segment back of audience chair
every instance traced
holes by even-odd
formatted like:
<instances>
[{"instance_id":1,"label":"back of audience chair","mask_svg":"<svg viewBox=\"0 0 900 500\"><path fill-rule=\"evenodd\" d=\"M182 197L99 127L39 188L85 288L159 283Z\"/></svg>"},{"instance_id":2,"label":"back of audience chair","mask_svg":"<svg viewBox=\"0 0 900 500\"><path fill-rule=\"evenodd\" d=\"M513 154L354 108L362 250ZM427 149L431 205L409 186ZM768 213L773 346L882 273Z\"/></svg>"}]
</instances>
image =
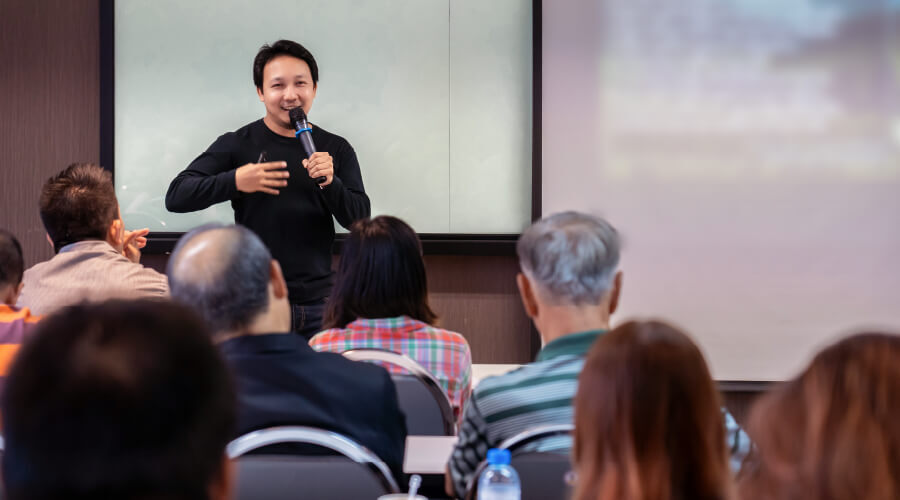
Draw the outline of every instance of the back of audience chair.
<instances>
[{"instance_id":1,"label":"back of audience chair","mask_svg":"<svg viewBox=\"0 0 900 500\"><path fill-rule=\"evenodd\" d=\"M234 499L239 500L285 500L299 498L332 499L361 499L372 500L383 494L399 492L399 488L386 465L368 450L346 437L332 432L306 427L278 427L251 432L232 441L228 447L228 456L237 460L237 480ZM341 456L265 455L245 455L255 450L269 446L284 443L298 443L314 445L332 450Z\"/></svg>"},{"instance_id":2,"label":"back of audience chair","mask_svg":"<svg viewBox=\"0 0 900 500\"><path fill-rule=\"evenodd\" d=\"M358 361L376 361L396 365L406 370L410 374L392 374L398 396L398 404L406 416L407 434L412 435L455 435L456 423L448 397L432 374L412 359L405 355L380 349L363 348L350 350L341 353L346 357Z\"/></svg>"},{"instance_id":3,"label":"back of audience chair","mask_svg":"<svg viewBox=\"0 0 900 500\"><path fill-rule=\"evenodd\" d=\"M553 425L539 427L525 431L510 438L501 443L498 448L511 451L511 465L519 475L523 500L565 499L570 497L572 492L566 478L572 468L569 450L559 452L549 451L534 451L533 446L543 441L571 435L574 429L574 425ZM473 500L477 499L477 487L478 479L486 466L486 462L482 462L477 469L467 490L466 499Z\"/></svg>"},{"instance_id":4,"label":"back of audience chair","mask_svg":"<svg viewBox=\"0 0 900 500\"><path fill-rule=\"evenodd\" d=\"M345 499L373 500L379 496L390 492L375 475L366 467L340 456L250 455L237 459L237 478L234 499L240 500Z\"/></svg>"}]
</instances>

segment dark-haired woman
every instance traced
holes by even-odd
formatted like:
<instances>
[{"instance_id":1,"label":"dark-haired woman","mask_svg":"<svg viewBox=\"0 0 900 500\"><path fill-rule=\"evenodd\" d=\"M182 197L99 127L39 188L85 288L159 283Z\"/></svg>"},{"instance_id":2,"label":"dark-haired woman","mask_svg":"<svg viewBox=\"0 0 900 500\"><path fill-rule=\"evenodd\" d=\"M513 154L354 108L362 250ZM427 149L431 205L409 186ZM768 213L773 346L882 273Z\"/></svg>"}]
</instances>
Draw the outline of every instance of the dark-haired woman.
<instances>
[{"instance_id":1,"label":"dark-haired woman","mask_svg":"<svg viewBox=\"0 0 900 500\"><path fill-rule=\"evenodd\" d=\"M573 452L576 480L575 500L724 500L730 498L731 486L725 435L719 395L701 352L688 336L667 324L659 322L628 322L600 337L589 353L581 375L575 401L575 440Z\"/></svg>"},{"instance_id":2,"label":"dark-haired woman","mask_svg":"<svg viewBox=\"0 0 900 500\"><path fill-rule=\"evenodd\" d=\"M471 353L467 342L460 334L433 326L437 317L428 305L426 276L420 241L411 227L396 217L380 216L373 219L365 219L355 222L344 244L334 290L327 303L323 325L327 330L315 335L309 342L315 350L338 352L356 348L380 348L404 354L412 358L433 374L447 394L457 416L468 398L471 387ZM399 367L384 366L393 372L403 372Z\"/></svg>"}]
</instances>

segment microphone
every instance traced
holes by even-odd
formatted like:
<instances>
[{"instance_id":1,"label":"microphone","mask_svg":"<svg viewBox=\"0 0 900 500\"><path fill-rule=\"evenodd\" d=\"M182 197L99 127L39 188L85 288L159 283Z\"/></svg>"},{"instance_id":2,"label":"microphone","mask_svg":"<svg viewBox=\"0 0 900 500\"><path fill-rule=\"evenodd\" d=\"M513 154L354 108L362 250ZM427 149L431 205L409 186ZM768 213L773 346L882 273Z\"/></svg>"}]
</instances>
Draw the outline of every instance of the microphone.
<instances>
[{"instance_id":1,"label":"microphone","mask_svg":"<svg viewBox=\"0 0 900 500\"><path fill-rule=\"evenodd\" d=\"M308 123L306 114L302 108L298 106L289 111L289 117L295 128L295 135L300 141L308 159L316 150L311 135L311 129ZM327 181L326 176L321 176L314 179L317 184L321 184Z\"/></svg>"}]
</instances>

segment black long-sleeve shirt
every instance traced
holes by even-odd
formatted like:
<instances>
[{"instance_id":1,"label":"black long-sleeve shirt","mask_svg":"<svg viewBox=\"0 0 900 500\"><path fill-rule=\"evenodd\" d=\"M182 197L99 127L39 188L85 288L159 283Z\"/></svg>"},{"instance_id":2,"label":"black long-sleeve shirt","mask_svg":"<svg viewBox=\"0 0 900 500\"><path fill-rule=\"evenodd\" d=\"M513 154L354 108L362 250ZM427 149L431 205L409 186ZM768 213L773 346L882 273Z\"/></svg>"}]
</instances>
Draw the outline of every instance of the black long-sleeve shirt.
<instances>
[{"instance_id":1,"label":"black long-sleeve shirt","mask_svg":"<svg viewBox=\"0 0 900 500\"><path fill-rule=\"evenodd\" d=\"M235 221L254 231L268 247L274 258L279 261L289 288L289 298L292 303L305 303L320 300L328 295L332 284L331 251L335 235L332 216L346 229L355 221L370 215L370 201L365 193L357 157L351 145L343 138L317 127L312 128L312 136L317 150L327 152L333 157L334 175L332 184L320 189L300 163L305 155L298 140L273 133L261 119L232 132L222 135L171 182L166 197L166 208L173 212L189 212L204 209L214 204L230 200L235 214ZM280 188L280 195L238 192L235 180L235 170L245 164L257 162L262 151L266 151L268 161L285 161L290 175L287 186Z\"/></svg>"}]
</instances>

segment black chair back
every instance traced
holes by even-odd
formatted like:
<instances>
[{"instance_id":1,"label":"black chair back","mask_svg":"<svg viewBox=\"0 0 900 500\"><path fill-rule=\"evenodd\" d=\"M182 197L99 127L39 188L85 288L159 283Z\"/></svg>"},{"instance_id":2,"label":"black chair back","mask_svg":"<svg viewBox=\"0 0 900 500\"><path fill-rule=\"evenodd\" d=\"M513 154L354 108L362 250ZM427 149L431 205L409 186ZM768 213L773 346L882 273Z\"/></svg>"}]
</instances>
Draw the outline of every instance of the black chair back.
<instances>
[{"instance_id":1,"label":"black chair back","mask_svg":"<svg viewBox=\"0 0 900 500\"><path fill-rule=\"evenodd\" d=\"M537 427L527 430L509 438L501 443L497 448L510 450L511 456L510 465L515 469L519 476L523 500L565 499L570 497L572 492L566 477L572 468L568 450L557 451L533 451L531 446L546 440L571 436L575 426L569 424ZM473 500L477 498L478 478L487 466L486 461L482 461L477 468L467 489L466 500Z\"/></svg>"},{"instance_id":2,"label":"black chair back","mask_svg":"<svg viewBox=\"0 0 900 500\"><path fill-rule=\"evenodd\" d=\"M572 492L566 478L572 469L569 453L541 452L522 452L511 455L511 465L519 474L522 493L522 500L563 499L571 498Z\"/></svg>"},{"instance_id":3,"label":"black chair back","mask_svg":"<svg viewBox=\"0 0 900 500\"><path fill-rule=\"evenodd\" d=\"M407 434L412 435L455 435L456 423L448 397L432 374L408 356L390 351L379 349L364 348L348 350L342 353L345 357L358 361L374 361L396 365L406 370L409 374L392 374L398 396L398 403L406 418Z\"/></svg>"},{"instance_id":4,"label":"black chair back","mask_svg":"<svg viewBox=\"0 0 900 500\"><path fill-rule=\"evenodd\" d=\"M385 463L368 450L347 437L333 432L303 426L286 426L254 431L232 441L227 448L228 456L237 460L237 481L234 500L285 500L296 498L374 499L381 495L400 492L398 486ZM285 444L311 445L329 450L339 455L247 455L256 450L264 451L267 447Z\"/></svg>"},{"instance_id":5,"label":"black chair back","mask_svg":"<svg viewBox=\"0 0 900 500\"><path fill-rule=\"evenodd\" d=\"M237 477L234 500L276 500L328 498L371 500L390 492L369 468L342 456L246 455L237 460Z\"/></svg>"}]
</instances>

